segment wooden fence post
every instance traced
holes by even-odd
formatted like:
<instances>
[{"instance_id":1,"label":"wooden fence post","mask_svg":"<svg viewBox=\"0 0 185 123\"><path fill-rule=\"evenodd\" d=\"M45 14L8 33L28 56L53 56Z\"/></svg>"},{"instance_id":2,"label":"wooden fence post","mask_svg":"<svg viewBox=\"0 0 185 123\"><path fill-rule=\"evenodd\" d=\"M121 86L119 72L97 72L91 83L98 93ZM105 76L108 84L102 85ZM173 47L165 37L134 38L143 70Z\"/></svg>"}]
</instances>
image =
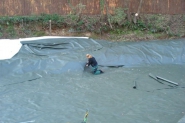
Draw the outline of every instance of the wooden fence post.
<instances>
[{"instance_id":1,"label":"wooden fence post","mask_svg":"<svg viewBox=\"0 0 185 123\"><path fill-rule=\"evenodd\" d=\"M141 5L142 7L143 0L140 0L139 6L137 12L138 13L135 13L134 19L134 23L138 22L137 21L137 17L140 13Z\"/></svg>"},{"instance_id":2,"label":"wooden fence post","mask_svg":"<svg viewBox=\"0 0 185 123\"><path fill-rule=\"evenodd\" d=\"M49 20L49 33L51 36L51 20Z\"/></svg>"}]
</instances>

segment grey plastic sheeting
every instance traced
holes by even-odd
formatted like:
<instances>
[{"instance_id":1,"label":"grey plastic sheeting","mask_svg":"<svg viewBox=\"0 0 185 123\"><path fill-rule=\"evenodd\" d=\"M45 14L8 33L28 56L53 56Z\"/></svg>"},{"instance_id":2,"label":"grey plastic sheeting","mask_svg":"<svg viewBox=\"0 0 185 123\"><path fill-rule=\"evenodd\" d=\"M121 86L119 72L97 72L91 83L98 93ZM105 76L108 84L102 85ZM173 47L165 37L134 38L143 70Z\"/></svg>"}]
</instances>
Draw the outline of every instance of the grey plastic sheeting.
<instances>
[{"instance_id":1,"label":"grey plastic sheeting","mask_svg":"<svg viewBox=\"0 0 185 123\"><path fill-rule=\"evenodd\" d=\"M0 61L0 123L81 123L87 109L89 112L87 123L113 123L117 122L126 123L181 123L185 114L185 43L185 39L142 42L112 42L89 39L69 38L70 39L59 38L57 39L41 39L43 40L21 42L22 46L19 52L11 59ZM100 75L94 75L90 73L90 68L85 68L84 66L87 60L85 57L87 53L92 54L97 59L99 66L105 73ZM149 77L149 73L180 84L177 86L164 81L157 81ZM136 90L132 87L136 85Z\"/></svg>"},{"instance_id":2,"label":"grey plastic sheeting","mask_svg":"<svg viewBox=\"0 0 185 123\"><path fill-rule=\"evenodd\" d=\"M178 121L178 123L185 123L185 115L183 118Z\"/></svg>"}]
</instances>

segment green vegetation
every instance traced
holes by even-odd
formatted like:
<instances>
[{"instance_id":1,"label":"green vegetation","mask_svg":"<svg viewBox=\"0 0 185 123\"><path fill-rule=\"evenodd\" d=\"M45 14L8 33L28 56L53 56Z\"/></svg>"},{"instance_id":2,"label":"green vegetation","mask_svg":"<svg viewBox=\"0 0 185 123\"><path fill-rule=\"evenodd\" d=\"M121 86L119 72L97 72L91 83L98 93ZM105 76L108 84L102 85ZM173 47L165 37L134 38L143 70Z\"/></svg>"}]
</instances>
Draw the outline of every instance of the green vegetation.
<instances>
[{"instance_id":1,"label":"green vegetation","mask_svg":"<svg viewBox=\"0 0 185 123\"><path fill-rule=\"evenodd\" d=\"M102 14L100 15L92 16L82 15L82 10L86 7L80 3L75 7L69 4L71 8L70 14L66 15L62 15L54 14L50 15L46 14L27 16L2 17L0 17L0 38L22 38L27 37L38 36L51 35L49 32L50 26L49 22L51 19L51 28L53 33L57 31L61 33L63 29L68 30L65 32L76 33L81 33L88 32L92 33L91 37L101 37L105 34L109 35L108 37L112 40L129 40L128 36L132 36L139 40L138 37L145 37L151 39L151 37L155 39L155 38L172 37L176 36L177 37L183 37L185 34L185 19L184 15L151 15L147 14L138 16L135 24L133 21L134 15L131 15L131 21L127 20L127 15L126 13L127 9L117 8L114 10L114 14L108 14L110 13L103 14L104 7L105 1L101 0L101 8Z\"/></svg>"}]
</instances>

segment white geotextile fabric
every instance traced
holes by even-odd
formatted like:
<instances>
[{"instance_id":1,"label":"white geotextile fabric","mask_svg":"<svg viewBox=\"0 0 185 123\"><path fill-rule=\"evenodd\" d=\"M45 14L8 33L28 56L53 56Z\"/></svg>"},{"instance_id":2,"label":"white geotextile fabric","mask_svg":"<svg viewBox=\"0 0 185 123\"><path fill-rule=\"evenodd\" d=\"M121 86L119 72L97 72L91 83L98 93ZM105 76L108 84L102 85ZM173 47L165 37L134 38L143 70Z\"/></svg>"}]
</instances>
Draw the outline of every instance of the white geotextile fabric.
<instances>
[{"instance_id":1,"label":"white geotextile fabric","mask_svg":"<svg viewBox=\"0 0 185 123\"><path fill-rule=\"evenodd\" d=\"M13 57L19 50L21 48L21 44L19 39L9 40L11 39L1 39L0 42L0 60L9 59Z\"/></svg>"},{"instance_id":2,"label":"white geotextile fabric","mask_svg":"<svg viewBox=\"0 0 185 123\"><path fill-rule=\"evenodd\" d=\"M89 38L87 37L67 37L51 36L44 36L42 37L34 37L30 38L14 39L0 39L0 60L10 59L11 58L18 52L22 45L20 42L23 41L32 41L42 39L57 38Z\"/></svg>"}]
</instances>

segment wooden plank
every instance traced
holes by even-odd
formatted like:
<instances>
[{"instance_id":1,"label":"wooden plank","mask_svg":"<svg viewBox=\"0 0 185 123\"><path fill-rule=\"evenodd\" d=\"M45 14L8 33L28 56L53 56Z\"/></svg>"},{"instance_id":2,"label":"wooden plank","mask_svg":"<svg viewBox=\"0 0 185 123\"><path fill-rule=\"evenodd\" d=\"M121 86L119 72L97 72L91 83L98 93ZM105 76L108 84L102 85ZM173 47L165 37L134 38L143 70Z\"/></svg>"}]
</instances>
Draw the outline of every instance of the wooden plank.
<instances>
[{"instance_id":1,"label":"wooden plank","mask_svg":"<svg viewBox=\"0 0 185 123\"><path fill-rule=\"evenodd\" d=\"M9 15L8 16L20 15L24 14L22 12L23 8L24 10L22 0L12 0L14 1L10 0L5 0L7 1L3 1L3 5L4 3L3 7L4 15L3 16Z\"/></svg>"},{"instance_id":2,"label":"wooden plank","mask_svg":"<svg viewBox=\"0 0 185 123\"><path fill-rule=\"evenodd\" d=\"M5 9L4 8L5 0L1 0L0 3L0 16L6 15L5 14Z\"/></svg>"},{"instance_id":3,"label":"wooden plank","mask_svg":"<svg viewBox=\"0 0 185 123\"><path fill-rule=\"evenodd\" d=\"M132 13L136 13L138 9L140 1L141 0L130 0L130 12Z\"/></svg>"},{"instance_id":4,"label":"wooden plank","mask_svg":"<svg viewBox=\"0 0 185 123\"><path fill-rule=\"evenodd\" d=\"M68 0L0 0L0 16L5 16L26 15L40 15L41 13L52 14L58 14L63 15L71 13L71 9L68 3L67 4ZM143 0L142 6L141 7L140 12L144 14L185 14L185 0ZM125 8L129 6L129 11L132 13L136 13L138 9L140 1L141 0L105 0L107 3L109 9L109 13L113 13L114 9L120 7ZM102 0L70 0L73 7L77 6L80 2L84 5L85 5L85 9L83 10L82 14L91 15L97 15L101 14L101 10L100 1ZM106 10L104 7L104 12L105 14Z\"/></svg>"}]
</instances>

